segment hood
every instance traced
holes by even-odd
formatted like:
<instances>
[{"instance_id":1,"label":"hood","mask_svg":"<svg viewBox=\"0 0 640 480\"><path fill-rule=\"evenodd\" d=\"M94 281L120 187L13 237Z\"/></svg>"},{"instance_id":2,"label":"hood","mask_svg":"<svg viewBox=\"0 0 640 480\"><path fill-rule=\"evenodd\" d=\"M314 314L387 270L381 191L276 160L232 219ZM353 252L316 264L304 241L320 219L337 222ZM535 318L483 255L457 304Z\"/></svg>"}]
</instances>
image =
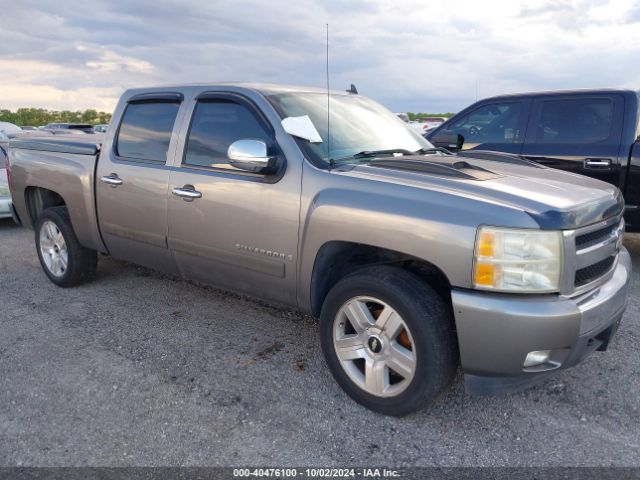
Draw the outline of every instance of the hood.
<instances>
[{"instance_id":1,"label":"hood","mask_svg":"<svg viewBox=\"0 0 640 480\"><path fill-rule=\"evenodd\" d=\"M541 166L517 156L479 152L477 156L466 155L429 155L394 157L383 157L361 164L344 166L334 170L340 174L399 184L423 189L440 190L449 194L474 198L479 201L503 205L522 210L532 217L542 229L572 229L595 223L622 213L624 206L624 200L619 190L610 184L591 178Z\"/></svg>"}]
</instances>

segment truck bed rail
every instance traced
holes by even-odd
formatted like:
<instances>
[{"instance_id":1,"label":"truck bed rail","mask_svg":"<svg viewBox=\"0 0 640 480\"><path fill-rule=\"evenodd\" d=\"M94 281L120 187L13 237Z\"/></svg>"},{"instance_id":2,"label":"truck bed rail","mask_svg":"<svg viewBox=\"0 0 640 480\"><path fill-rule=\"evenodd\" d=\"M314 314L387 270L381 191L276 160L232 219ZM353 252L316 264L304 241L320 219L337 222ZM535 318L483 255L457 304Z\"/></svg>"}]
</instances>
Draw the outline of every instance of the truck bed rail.
<instances>
[{"instance_id":1,"label":"truck bed rail","mask_svg":"<svg viewBox=\"0 0 640 480\"><path fill-rule=\"evenodd\" d=\"M88 139L78 135L74 135L73 138L64 138L60 136L53 138L49 136L40 138L36 137L22 138L18 138L12 139L9 143L9 147L30 150L44 151L75 154L86 155L97 155L102 147L103 136L95 134L85 135Z\"/></svg>"}]
</instances>

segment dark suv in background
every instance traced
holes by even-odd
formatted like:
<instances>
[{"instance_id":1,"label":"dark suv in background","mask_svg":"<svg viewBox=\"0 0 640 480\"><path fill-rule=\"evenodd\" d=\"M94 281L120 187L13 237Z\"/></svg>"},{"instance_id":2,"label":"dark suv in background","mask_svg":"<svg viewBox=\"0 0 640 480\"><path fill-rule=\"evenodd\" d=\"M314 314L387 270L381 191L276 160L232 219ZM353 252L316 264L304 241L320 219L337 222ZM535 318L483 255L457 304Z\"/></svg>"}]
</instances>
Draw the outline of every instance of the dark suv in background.
<instances>
[{"instance_id":1,"label":"dark suv in background","mask_svg":"<svg viewBox=\"0 0 640 480\"><path fill-rule=\"evenodd\" d=\"M56 131L64 130L65 131L72 130L81 131L85 133L91 134L95 133L93 126L89 124L73 123L50 123L43 127L43 130Z\"/></svg>"},{"instance_id":2,"label":"dark suv in background","mask_svg":"<svg viewBox=\"0 0 640 480\"><path fill-rule=\"evenodd\" d=\"M567 91L532 93L498 96L479 101L452 117L447 122L425 135L434 145L452 150L487 150L517 154L544 165L593 177L615 185L623 192L626 205L625 218L628 231L640 231L640 200L639 93L631 90L577 90Z\"/></svg>"}]
</instances>

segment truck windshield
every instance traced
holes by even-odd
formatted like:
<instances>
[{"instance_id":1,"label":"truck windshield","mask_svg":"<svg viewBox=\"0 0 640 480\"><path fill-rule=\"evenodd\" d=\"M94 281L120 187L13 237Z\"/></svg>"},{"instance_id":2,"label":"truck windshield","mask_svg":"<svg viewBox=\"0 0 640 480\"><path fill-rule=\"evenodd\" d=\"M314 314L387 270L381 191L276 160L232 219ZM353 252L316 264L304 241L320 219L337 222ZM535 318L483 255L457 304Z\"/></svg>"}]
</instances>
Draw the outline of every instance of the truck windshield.
<instances>
[{"instance_id":1,"label":"truck windshield","mask_svg":"<svg viewBox=\"0 0 640 480\"><path fill-rule=\"evenodd\" d=\"M282 118L308 115L322 138L322 143L311 143L305 140L296 139L306 155L317 165L326 167L331 164L356 162L371 157L371 155L357 155L363 152L378 152L389 155L395 152L413 152L434 149L429 142L410 128L393 113L374 101L358 95L330 95L329 130L327 126L327 95L320 93L284 93L268 96L269 100Z\"/></svg>"}]
</instances>

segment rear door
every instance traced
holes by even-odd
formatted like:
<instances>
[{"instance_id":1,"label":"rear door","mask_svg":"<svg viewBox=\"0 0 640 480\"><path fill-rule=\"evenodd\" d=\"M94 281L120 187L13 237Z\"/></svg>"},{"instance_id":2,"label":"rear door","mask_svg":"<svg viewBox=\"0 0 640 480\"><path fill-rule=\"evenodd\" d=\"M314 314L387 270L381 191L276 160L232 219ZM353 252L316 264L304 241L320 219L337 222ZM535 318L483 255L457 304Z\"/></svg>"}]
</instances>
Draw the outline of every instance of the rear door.
<instances>
[{"instance_id":1,"label":"rear door","mask_svg":"<svg viewBox=\"0 0 640 480\"><path fill-rule=\"evenodd\" d=\"M462 135L464 139L463 150L473 149L490 150L516 154L520 152L525 135L525 131L531 99L519 97L511 99L488 101L479 105L458 118L451 121L439 133L448 133Z\"/></svg>"},{"instance_id":2,"label":"rear door","mask_svg":"<svg viewBox=\"0 0 640 480\"><path fill-rule=\"evenodd\" d=\"M536 98L533 103L531 116L524 145L521 154L526 157L547 166L590 176L618 186L620 171L618 152L621 139L624 102L622 95L610 94L574 94L565 96L555 95Z\"/></svg>"},{"instance_id":3,"label":"rear door","mask_svg":"<svg viewBox=\"0 0 640 480\"><path fill-rule=\"evenodd\" d=\"M105 244L113 256L139 264L173 273L177 271L167 244L167 195L170 167L167 163L175 146L176 137L173 133L184 95L177 92L148 94L134 97L127 103L112 142L113 148L102 152L98 161L96 187L98 219Z\"/></svg>"},{"instance_id":4,"label":"rear door","mask_svg":"<svg viewBox=\"0 0 640 480\"><path fill-rule=\"evenodd\" d=\"M281 165L285 164L285 158L276 140L273 127L251 100L238 94L209 92L199 96L193 107L193 114L187 126L182 159L176 158L176 167L170 175L169 216L169 244L181 272L185 277L266 298L292 304L296 302L296 270L301 188L301 164L288 159L285 169L269 175L246 172L235 168L228 162L227 151L232 142L243 139L259 139L268 145L269 155L277 157ZM198 198L181 197L175 194L173 189L194 191Z\"/></svg>"}]
</instances>

